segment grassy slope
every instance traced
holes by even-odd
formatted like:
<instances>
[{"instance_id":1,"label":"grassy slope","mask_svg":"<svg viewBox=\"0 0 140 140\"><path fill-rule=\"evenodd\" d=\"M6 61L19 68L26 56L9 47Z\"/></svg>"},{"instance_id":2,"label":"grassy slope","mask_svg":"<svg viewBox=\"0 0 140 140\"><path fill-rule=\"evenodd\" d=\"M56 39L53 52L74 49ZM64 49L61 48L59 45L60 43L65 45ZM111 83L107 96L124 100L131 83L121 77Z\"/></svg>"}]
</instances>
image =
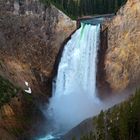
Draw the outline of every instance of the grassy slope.
<instances>
[{"instance_id":1,"label":"grassy slope","mask_svg":"<svg viewBox=\"0 0 140 140\"><path fill-rule=\"evenodd\" d=\"M20 139L24 139L24 138L29 140L32 136L41 134L40 133L40 131L43 133L44 128L40 126L37 126L39 127L33 125L34 123L42 125L41 124L47 125L45 124L45 120L46 121L41 111L39 110L37 104L36 106L36 101L32 95L26 93L21 89L13 85L11 82L0 76L0 110L1 112L1 107L10 103L10 105L8 105L13 111L15 115L9 116L2 116L0 119L0 123L2 123L3 125L0 124L0 140L6 140L6 136L7 137L10 139L9 137L12 136ZM14 99L14 97L19 100L14 100L14 102L10 102L13 97ZM2 135L1 133L1 129L4 131ZM36 132L31 132L34 130ZM8 134L7 135L7 136L4 135Z\"/></svg>"}]
</instances>

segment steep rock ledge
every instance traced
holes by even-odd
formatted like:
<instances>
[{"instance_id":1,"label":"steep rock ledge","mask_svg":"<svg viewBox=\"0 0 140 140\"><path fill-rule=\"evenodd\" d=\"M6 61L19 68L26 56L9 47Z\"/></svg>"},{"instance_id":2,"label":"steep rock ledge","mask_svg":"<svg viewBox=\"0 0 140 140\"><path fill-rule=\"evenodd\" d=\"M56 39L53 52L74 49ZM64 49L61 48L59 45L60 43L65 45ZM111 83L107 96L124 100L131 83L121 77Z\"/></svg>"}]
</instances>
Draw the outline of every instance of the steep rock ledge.
<instances>
[{"instance_id":1,"label":"steep rock ledge","mask_svg":"<svg viewBox=\"0 0 140 140\"><path fill-rule=\"evenodd\" d=\"M60 11L51 5L45 5L41 4L38 0L25 0L17 2L16 0L1 0L0 5L0 75L2 75L11 81L17 84L24 89L26 88L24 81L28 81L30 86L33 90L33 94L38 97L43 96L50 95L51 91L51 83L54 65L56 57L63 42L76 28L76 22L72 21L65 15Z\"/></svg>"},{"instance_id":2,"label":"steep rock ledge","mask_svg":"<svg viewBox=\"0 0 140 140\"><path fill-rule=\"evenodd\" d=\"M114 92L115 91L121 91L127 88L139 86L140 78L140 27L140 1L138 0L128 0L126 4L119 10L117 14L109 25L108 28L108 48L106 53L105 62L106 79L107 81L110 85Z\"/></svg>"},{"instance_id":3,"label":"steep rock ledge","mask_svg":"<svg viewBox=\"0 0 140 140\"><path fill-rule=\"evenodd\" d=\"M76 29L76 23L69 18L60 11L51 5L44 5L37 0L24 0L20 1L14 0L0 0L0 75L4 77L14 84L21 88L21 92L16 96L9 101L0 108L0 140L6 140L27 139L26 136L28 136L28 139L37 133L41 134L43 131L41 126L41 122L46 122L36 105L36 101L43 100L47 101L47 97L51 95L51 86L54 69L56 58L64 40ZM24 81L27 81L32 90L31 96L27 94L22 92L22 90L27 89ZM36 122L34 126L34 122Z\"/></svg>"}]
</instances>

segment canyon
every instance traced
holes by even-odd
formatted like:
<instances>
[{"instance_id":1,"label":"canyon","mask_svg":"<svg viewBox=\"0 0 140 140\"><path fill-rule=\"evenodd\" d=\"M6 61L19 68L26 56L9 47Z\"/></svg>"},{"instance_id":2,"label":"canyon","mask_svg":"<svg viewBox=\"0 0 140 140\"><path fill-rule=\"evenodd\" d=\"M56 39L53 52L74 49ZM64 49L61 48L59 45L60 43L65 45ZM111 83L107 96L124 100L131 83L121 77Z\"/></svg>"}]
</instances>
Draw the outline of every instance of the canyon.
<instances>
[{"instance_id":1,"label":"canyon","mask_svg":"<svg viewBox=\"0 0 140 140\"><path fill-rule=\"evenodd\" d=\"M18 136L22 133L25 137L31 135L24 132L30 129L28 127L28 121L25 125L21 120L17 121L20 114L35 116L32 114L41 114L36 117L39 123L40 118L44 119L39 109L35 104L39 105L47 102L52 92L52 79L56 71L60 52L71 35L76 29L76 21L73 21L54 6L52 5L45 5L37 0L25 0L21 1L7 0L0 0L0 75L11 82L16 87L17 85L20 89L18 95L10 100L7 104L3 105L0 110L0 123L5 124L0 126L0 139L5 140L20 139L22 138ZM139 38L140 36L140 0L128 0L126 4L121 8L111 20L102 23L101 40L101 44L100 48L102 56L99 60L99 64L98 68L100 71L97 75L97 87L102 89L101 94L108 92L119 94L119 93L129 89L139 87L140 77L140 46L139 48L140 42ZM27 81L32 90L31 98L26 96L24 92L27 88L24 81ZM17 130L23 130L17 135L10 131L13 127ZM29 106L31 113L28 112Z\"/></svg>"}]
</instances>

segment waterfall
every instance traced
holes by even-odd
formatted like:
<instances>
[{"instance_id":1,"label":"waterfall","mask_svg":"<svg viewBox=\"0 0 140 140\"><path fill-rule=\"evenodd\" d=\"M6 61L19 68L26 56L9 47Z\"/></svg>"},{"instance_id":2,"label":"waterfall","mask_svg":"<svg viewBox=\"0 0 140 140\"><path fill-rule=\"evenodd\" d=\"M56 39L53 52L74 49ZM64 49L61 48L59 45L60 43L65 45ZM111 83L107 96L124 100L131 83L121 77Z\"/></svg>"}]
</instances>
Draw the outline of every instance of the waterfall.
<instances>
[{"instance_id":1,"label":"waterfall","mask_svg":"<svg viewBox=\"0 0 140 140\"><path fill-rule=\"evenodd\" d=\"M96 64L97 58L96 60L99 41L99 39L100 25L95 25L85 24L81 23L81 28L77 30L65 47L58 69L58 73L56 78L56 82L54 86L53 93L53 97L57 97L60 98L64 95L75 94L77 93L77 90L83 91L83 94L88 94L87 96L93 97L94 99L96 92Z\"/></svg>"},{"instance_id":2,"label":"waterfall","mask_svg":"<svg viewBox=\"0 0 140 140\"><path fill-rule=\"evenodd\" d=\"M73 34L71 38L67 43L64 48L64 50L58 67L58 71L57 75L53 81L53 95L50 101L47 113L46 112L47 116L49 113L49 118L52 118L48 121L52 123L50 132L54 134L49 134L49 138L50 136L55 135L54 133L57 133L66 132L79 123L85 119L92 116L96 113L96 111L99 106L100 102L97 96L96 85L97 53L99 45L100 25L101 24L93 25L89 24L81 23L81 27ZM50 139L46 137L45 139L49 140Z\"/></svg>"},{"instance_id":3,"label":"waterfall","mask_svg":"<svg viewBox=\"0 0 140 140\"><path fill-rule=\"evenodd\" d=\"M82 23L80 28L73 34L71 38L65 46L61 60L59 64L57 76L54 80L53 87L53 96L50 101L48 112L55 123L55 127L61 129L67 129L67 130L73 127L81 121L93 115L92 106L94 106L98 105L99 101L99 100L96 95L96 76L97 54L99 43L100 28L100 24L94 25L93 25Z\"/></svg>"}]
</instances>

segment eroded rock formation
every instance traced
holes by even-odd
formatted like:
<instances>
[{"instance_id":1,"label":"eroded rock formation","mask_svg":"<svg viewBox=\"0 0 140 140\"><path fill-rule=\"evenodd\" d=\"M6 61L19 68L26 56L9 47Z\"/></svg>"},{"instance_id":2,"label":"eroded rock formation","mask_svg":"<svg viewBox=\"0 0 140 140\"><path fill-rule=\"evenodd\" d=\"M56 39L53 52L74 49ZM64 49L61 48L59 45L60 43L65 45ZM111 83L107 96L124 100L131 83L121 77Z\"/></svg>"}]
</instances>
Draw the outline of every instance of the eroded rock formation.
<instances>
[{"instance_id":1,"label":"eroded rock formation","mask_svg":"<svg viewBox=\"0 0 140 140\"><path fill-rule=\"evenodd\" d=\"M139 84L140 78L140 1L138 0L128 0L126 4L119 10L117 14L109 25L108 28L108 48L106 54L105 63L106 79L109 84L114 91L118 91L123 90L129 87L135 87Z\"/></svg>"},{"instance_id":2,"label":"eroded rock formation","mask_svg":"<svg viewBox=\"0 0 140 140\"><path fill-rule=\"evenodd\" d=\"M26 90L25 81L28 81L29 85L32 89L34 94L37 96L42 95L50 95L51 87L51 82L55 60L61 46L64 40L74 31L76 27L76 23L69 18L60 11L51 5L45 5L41 4L38 0L25 0L21 1L11 0L1 0L0 5L0 74L7 78L14 83L17 84L24 89Z\"/></svg>"},{"instance_id":3,"label":"eroded rock formation","mask_svg":"<svg viewBox=\"0 0 140 140\"><path fill-rule=\"evenodd\" d=\"M0 140L10 140L23 139L32 135L38 132L37 126L41 131L40 126L41 121L44 119L40 116L41 114L35 104L36 101L43 100L47 100L47 96L50 96L51 92L51 87L52 79L56 58L64 40L76 29L76 23L69 18L60 11L51 5L45 5L39 2L39 0L24 0L20 1L14 0L0 0L0 75L11 81L12 83L21 88L21 92L16 97L12 98L10 102L1 107L0 108ZM32 95L24 94L22 90L28 89L24 82L27 81L32 90ZM32 125L36 122L37 127Z\"/></svg>"}]
</instances>

